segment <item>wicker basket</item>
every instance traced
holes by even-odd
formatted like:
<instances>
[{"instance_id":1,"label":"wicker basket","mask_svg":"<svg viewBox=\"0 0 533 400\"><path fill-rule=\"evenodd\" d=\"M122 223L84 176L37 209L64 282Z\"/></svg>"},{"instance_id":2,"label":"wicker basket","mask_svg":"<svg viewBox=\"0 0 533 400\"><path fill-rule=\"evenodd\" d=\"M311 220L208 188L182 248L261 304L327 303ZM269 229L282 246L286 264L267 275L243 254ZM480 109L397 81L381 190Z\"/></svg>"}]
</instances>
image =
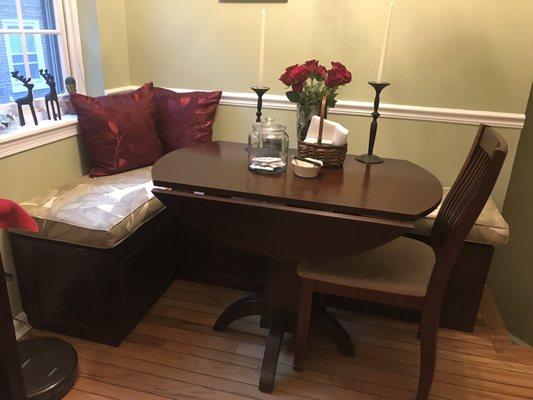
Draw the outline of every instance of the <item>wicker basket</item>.
<instances>
[{"instance_id":1,"label":"wicker basket","mask_svg":"<svg viewBox=\"0 0 533 400\"><path fill-rule=\"evenodd\" d=\"M326 144L322 144L322 137L324 121L326 114L327 97L325 96L322 100L320 115L320 123L319 128L318 143L308 143L298 139L298 155L301 157L309 157L321 160L326 168L341 168L346 158L347 150L347 143L341 146L337 146Z\"/></svg>"}]
</instances>

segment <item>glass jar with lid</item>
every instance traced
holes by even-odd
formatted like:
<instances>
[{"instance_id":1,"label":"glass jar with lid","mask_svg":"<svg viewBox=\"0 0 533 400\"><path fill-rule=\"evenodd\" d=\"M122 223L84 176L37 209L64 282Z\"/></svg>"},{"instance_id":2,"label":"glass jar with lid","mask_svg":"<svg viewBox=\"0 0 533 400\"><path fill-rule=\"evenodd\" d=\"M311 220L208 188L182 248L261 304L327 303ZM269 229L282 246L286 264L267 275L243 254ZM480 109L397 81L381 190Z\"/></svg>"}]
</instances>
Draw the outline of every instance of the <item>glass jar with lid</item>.
<instances>
[{"instance_id":1,"label":"glass jar with lid","mask_svg":"<svg viewBox=\"0 0 533 400\"><path fill-rule=\"evenodd\" d=\"M286 131L286 125L280 123L276 123L273 118L266 118L266 121L253 124L253 129L248 138L248 166L251 171L260 173L273 174L282 173L286 171L288 155L289 137Z\"/></svg>"}]
</instances>

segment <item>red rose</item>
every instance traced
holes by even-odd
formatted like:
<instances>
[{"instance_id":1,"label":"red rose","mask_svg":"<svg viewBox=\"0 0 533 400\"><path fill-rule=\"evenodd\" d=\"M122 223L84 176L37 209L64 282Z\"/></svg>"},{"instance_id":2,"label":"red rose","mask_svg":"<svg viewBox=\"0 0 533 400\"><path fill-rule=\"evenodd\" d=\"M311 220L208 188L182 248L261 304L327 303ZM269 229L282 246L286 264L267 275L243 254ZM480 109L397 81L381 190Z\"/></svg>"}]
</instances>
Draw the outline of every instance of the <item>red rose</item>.
<instances>
[{"instance_id":1,"label":"red rose","mask_svg":"<svg viewBox=\"0 0 533 400\"><path fill-rule=\"evenodd\" d=\"M327 87L334 88L342 84L343 79L341 74L336 70L332 69L332 70L327 71L327 75L325 79L325 84Z\"/></svg>"},{"instance_id":2,"label":"red rose","mask_svg":"<svg viewBox=\"0 0 533 400\"><path fill-rule=\"evenodd\" d=\"M304 88L303 82L299 82L301 83L296 83L292 85L292 90L297 93L299 93L303 91L303 86Z\"/></svg>"},{"instance_id":3,"label":"red rose","mask_svg":"<svg viewBox=\"0 0 533 400\"><path fill-rule=\"evenodd\" d=\"M289 75L293 80L292 84L302 83L309 78L309 72L308 68L304 65L299 65L297 66L291 70Z\"/></svg>"},{"instance_id":4,"label":"red rose","mask_svg":"<svg viewBox=\"0 0 533 400\"><path fill-rule=\"evenodd\" d=\"M315 74L321 79L324 80L327 74L327 71L325 67L320 65Z\"/></svg>"},{"instance_id":5,"label":"red rose","mask_svg":"<svg viewBox=\"0 0 533 400\"><path fill-rule=\"evenodd\" d=\"M327 75L325 79L325 85L331 88L346 84L351 82L352 78L352 75L341 62L332 62L332 70L327 71Z\"/></svg>"},{"instance_id":6,"label":"red rose","mask_svg":"<svg viewBox=\"0 0 533 400\"><path fill-rule=\"evenodd\" d=\"M280 76L279 80L285 84L287 86L291 86L294 82L293 77L292 79L291 74L292 70L299 66L296 64L292 66L286 68L285 72Z\"/></svg>"},{"instance_id":7,"label":"red rose","mask_svg":"<svg viewBox=\"0 0 533 400\"><path fill-rule=\"evenodd\" d=\"M303 84L303 82L309 78L310 74L309 69L304 65L296 64L287 68L286 68L285 72L280 76L279 80L283 82L287 86L291 86L297 84Z\"/></svg>"},{"instance_id":8,"label":"red rose","mask_svg":"<svg viewBox=\"0 0 533 400\"><path fill-rule=\"evenodd\" d=\"M310 60L304 63L309 72L311 76L312 76L317 79L324 79L326 75L327 72L325 67L320 65L319 64L318 60Z\"/></svg>"},{"instance_id":9,"label":"red rose","mask_svg":"<svg viewBox=\"0 0 533 400\"><path fill-rule=\"evenodd\" d=\"M333 69L335 69L341 74L343 78L343 83L341 84L346 84L351 82L352 80L352 76L351 72L347 70L347 69L342 63L338 62L332 62Z\"/></svg>"},{"instance_id":10,"label":"red rose","mask_svg":"<svg viewBox=\"0 0 533 400\"><path fill-rule=\"evenodd\" d=\"M306 61L304 65L308 69L311 74L314 74L318 68L319 67L319 63L318 60L308 60L310 61Z\"/></svg>"}]
</instances>

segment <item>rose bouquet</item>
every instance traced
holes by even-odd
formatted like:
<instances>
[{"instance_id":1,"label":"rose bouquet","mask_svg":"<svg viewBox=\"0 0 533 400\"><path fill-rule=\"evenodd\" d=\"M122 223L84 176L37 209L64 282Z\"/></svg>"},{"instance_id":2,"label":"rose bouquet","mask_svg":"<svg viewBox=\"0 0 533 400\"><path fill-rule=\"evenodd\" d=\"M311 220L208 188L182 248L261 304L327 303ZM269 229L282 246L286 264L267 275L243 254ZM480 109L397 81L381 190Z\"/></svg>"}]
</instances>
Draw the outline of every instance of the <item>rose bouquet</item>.
<instances>
[{"instance_id":1,"label":"rose bouquet","mask_svg":"<svg viewBox=\"0 0 533 400\"><path fill-rule=\"evenodd\" d=\"M318 60L310 60L302 64L297 64L286 68L285 72L280 76L279 80L292 89L286 92L287 98L292 102L298 104L298 137L303 140L306 136L310 121L313 115L318 115L320 104L325 95L328 100L327 104L329 108L335 106L339 87L351 82L353 76L341 62L331 62L332 68L328 70L324 66L320 65Z\"/></svg>"}]
</instances>

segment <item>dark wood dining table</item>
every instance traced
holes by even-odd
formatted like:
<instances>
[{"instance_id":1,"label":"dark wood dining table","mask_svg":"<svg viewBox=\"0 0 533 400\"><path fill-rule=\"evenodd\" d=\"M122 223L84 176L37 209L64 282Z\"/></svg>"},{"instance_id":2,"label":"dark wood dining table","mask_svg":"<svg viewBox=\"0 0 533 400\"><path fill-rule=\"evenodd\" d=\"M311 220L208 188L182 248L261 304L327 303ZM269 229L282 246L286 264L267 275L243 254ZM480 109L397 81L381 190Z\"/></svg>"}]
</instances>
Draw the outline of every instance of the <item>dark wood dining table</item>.
<instances>
[{"instance_id":1,"label":"dark wood dining table","mask_svg":"<svg viewBox=\"0 0 533 400\"><path fill-rule=\"evenodd\" d=\"M410 231L414 226L414 221L427 215L439 205L443 192L442 185L436 177L422 167L405 160L387 159L381 164L362 164L349 154L342 169L322 169L317 179L308 179L296 177L290 164L285 174L273 175L258 174L248 170L245 144L219 141L180 149L163 156L153 167L154 194L178 217L207 236L233 247L269 258L264 293L250 295L230 305L220 316L214 326L214 330L223 330L233 321L249 315L260 315L260 327L269 329L264 352L259 385L261 391L269 392L273 389L280 348L284 332L295 332L298 309L298 281L296 270L299 261L325 257L340 257L354 255L380 246ZM353 356L354 349L346 331L326 309L318 305L313 312L312 323L331 337L344 355Z\"/></svg>"}]
</instances>

